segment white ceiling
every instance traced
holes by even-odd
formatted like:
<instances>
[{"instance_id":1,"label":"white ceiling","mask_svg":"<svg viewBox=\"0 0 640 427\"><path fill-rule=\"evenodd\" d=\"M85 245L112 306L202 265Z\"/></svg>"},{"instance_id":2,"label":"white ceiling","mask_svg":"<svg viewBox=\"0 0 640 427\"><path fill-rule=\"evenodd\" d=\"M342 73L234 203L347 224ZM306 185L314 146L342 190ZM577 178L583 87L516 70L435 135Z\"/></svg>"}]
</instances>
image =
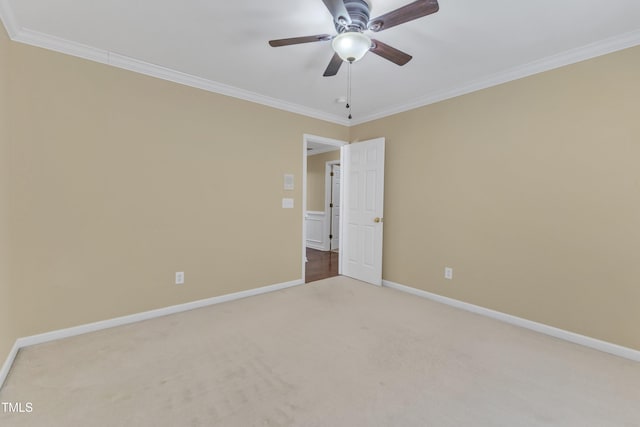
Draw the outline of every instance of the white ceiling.
<instances>
[{"instance_id":1,"label":"white ceiling","mask_svg":"<svg viewBox=\"0 0 640 427\"><path fill-rule=\"evenodd\" d=\"M340 146L336 146L314 141L307 141L307 156L311 156L328 152L340 150Z\"/></svg>"},{"instance_id":2,"label":"white ceiling","mask_svg":"<svg viewBox=\"0 0 640 427\"><path fill-rule=\"evenodd\" d=\"M356 124L613 51L640 44L640 0L440 0L440 12L376 34L376 38L412 55L414 59L402 68L370 53L353 66L353 121L347 121L344 105L335 101L346 94L347 69L344 65L336 77L321 76L333 53L329 42L273 48L267 44L267 40L324 33L335 34L331 16L321 0L181 0L0 0L0 15L11 37L15 40L52 49L179 82L343 124ZM406 4L412 0L372 0L372 18Z\"/></svg>"}]
</instances>

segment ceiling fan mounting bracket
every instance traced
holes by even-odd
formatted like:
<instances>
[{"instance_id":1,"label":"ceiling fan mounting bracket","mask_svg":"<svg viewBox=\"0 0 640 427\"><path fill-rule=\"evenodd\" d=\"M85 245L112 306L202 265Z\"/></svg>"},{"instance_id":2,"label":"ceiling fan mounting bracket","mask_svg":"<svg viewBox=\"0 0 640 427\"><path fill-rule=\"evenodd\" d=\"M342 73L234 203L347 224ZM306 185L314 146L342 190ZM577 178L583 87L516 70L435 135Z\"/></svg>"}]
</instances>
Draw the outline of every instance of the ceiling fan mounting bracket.
<instances>
[{"instance_id":1,"label":"ceiling fan mounting bracket","mask_svg":"<svg viewBox=\"0 0 640 427\"><path fill-rule=\"evenodd\" d=\"M370 6L366 0L344 0L345 7L348 12L352 23L344 25L339 22L335 23L336 31L340 34L346 32L354 32L352 31L362 32L366 30L370 17Z\"/></svg>"}]
</instances>

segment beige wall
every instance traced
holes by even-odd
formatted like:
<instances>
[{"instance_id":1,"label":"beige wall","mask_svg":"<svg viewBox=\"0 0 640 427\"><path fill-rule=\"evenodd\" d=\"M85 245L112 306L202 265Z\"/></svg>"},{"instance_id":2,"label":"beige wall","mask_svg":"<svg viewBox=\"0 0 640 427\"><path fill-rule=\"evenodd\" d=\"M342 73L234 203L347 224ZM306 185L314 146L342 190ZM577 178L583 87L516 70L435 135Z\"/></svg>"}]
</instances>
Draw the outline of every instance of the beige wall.
<instances>
[{"instance_id":1,"label":"beige wall","mask_svg":"<svg viewBox=\"0 0 640 427\"><path fill-rule=\"evenodd\" d=\"M344 140L387 137L384 275L386 279L638 349L640 253L640 152L637 101L640 97L640 48L631 49L363 125L351 129L15 43L0 34L0 326L0 360L17 337L300 278L302 135L308 133ZM296 210L281 210L283 173L296 174ZM175 271L186 271L186 285L173 285ZM444 265L454 267L454 281L442 279ZM279 251L270 250L278 240Z\"/></svg>"},{"instance_id":2,"label":"beige wall","mask_svg":"<svg viewBox=\"0 0 640 427\"><path fill-rule=\"evenodd\" d=\"M307 157L307 210L312 211L325 211L325 182L326 162L340 159L340 150L336 150L330 152L313 155Z\"/></svg>"},{"instance_id":3,"label":"beige wall","mask_svg":"<svg viewBox=\"0 0 640 427\"><path fill-rule=\"evenodd\" d=\"M355 127L350 140L362 140L379 136L387 137L384 256L383 274L386 279L640 350L640 163L640 108L640 48L633 48ZM454 281L443 280L444 266L454 267Z\"/></svg>"},{"instance_id":4,"label":"beige wall","mask_svg":"<svg viewBox=\"0 0 640 427\"><path fill-rule=\"evenodd\" d=\"M304 132L345 140L349 131L344 127L12 42L9 68L11 112L10 170L12 181L8 201L11 208L12 289L10 293L15 310L15 336L23 336L301 278L301 206L302 140ZM296 174L295 209L283 210L280 203L285 194L282 184L284 173ZM185 271L186 282L182 287L174 284L174 272ZM278 251L272 251L274 242L278 242Z\"/></svg>"},{"instance_id":5,"label":"beige wall","mask_svg":"<svg viewBox=\"0 0 640 427\"><path fill-rule=\"evenodd\" d=\"M17 336L12 326L9 297L9 275L8 271L9 265L8 228L8 200L7 196L9 175L9 165L7 155L9 137L6 118L7 114L7 87L8 55L9 41L3 26L0 25L0 367L4 361L4 356L8 354Z\"/></svg>"}]
</instances>

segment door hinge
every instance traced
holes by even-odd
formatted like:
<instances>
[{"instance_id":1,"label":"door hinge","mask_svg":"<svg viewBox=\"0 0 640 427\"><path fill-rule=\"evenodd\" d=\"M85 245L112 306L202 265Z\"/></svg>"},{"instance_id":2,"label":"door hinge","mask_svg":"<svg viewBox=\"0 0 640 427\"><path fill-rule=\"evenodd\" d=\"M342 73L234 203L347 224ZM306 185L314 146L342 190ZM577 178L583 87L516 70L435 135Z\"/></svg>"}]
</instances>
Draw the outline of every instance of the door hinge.
<instances>
[{"instance_id":1,"label":"door hinge","mask_svg":"<svg viewBox=\"0 0 640 427\"><path fill-rule=\"evenodd\" d=\"M333 236L331 233L329 236L330 241L332 238L333 240Z\"/></svg>"},{"instance_id":2,"label":"door hinge","mask_svg":"<svg viewBox=\"0 0 640 427\"><path fill-rule=\"evenodd\" d=\"M330 172L330 176L333 177L334 176L334 172Z\"/></svg>"},{"instance_id":3,"label":"door hinge","mask_svg":"<svg viewBox=\"0 0 640 427\"><path fill-rule=\"evenodd\" d=\"M334 207L333 203L330 203L330 206L328 207L333 208Z\"/></svg>"}]
</instances>

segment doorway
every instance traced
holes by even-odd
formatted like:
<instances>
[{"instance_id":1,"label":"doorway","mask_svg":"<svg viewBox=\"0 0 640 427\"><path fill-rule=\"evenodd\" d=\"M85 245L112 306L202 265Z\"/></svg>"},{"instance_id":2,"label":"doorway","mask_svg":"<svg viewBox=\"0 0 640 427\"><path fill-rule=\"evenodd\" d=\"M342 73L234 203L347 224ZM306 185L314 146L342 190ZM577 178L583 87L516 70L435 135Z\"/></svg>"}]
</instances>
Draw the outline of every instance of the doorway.
<instances>
[{"instance_id":1,"label":"doorway","mask_svg":"<svg viewBox=\"0 0 640 427\"><path fill-rule=\"evenodd\" d=\"M336 140L309 135L305 135L303 141L303 193L303 277L306 283L340 275L340 215L341 147L348 144L344 141Z\"/></svg>"},{"instance_id":2,"label":"doorway","mask_svg":"<svg viewBox=\"0 0 640 427\"><path fill-rule=\"evenodd\" d=\"M340 147L340 177L339 234L338 273L378 286L382 286L382 264L384 185L385 137L353 143L308 135L303 136L303 193L302 278L306 283L307 248L314 245L319 246L316 250L323 250L332 253L325 240L328 236L314 215L323 216L325 225L330 212L315 212L308 210L307 201L308 186L307 182L308 162L307 152L313 150L314 145Z\"/></svg>"}]
</instances>

